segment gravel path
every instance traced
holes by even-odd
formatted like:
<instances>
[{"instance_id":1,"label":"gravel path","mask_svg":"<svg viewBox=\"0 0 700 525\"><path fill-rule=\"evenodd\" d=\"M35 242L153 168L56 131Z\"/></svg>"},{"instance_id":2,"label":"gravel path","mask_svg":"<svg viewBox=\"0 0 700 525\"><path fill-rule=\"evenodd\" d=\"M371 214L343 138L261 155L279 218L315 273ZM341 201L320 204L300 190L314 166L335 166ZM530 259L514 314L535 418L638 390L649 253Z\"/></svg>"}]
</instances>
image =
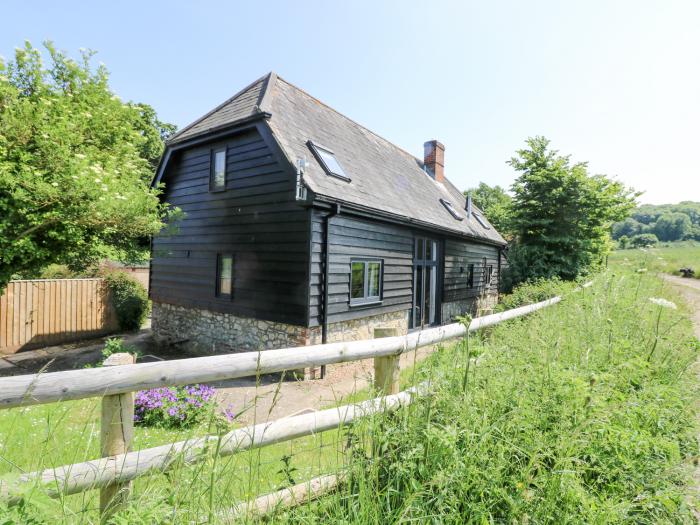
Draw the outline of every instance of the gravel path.
<instances>
[{"instance_id":1,"label":"gravel path","mask_svg":"<svg viewBox=\"0 0 700 525\"><path fill-rule=\"evenodd\" d=\"M266 376L257 382L254 378L241 379L212 383L218 390L217 395L221 407L231 409L237 416L237 422L246 424L257 423L325 408L337 403L341 399L360 391L371 384L373 373L373 359L364 360L327 366L327 372L324 379L312 379L302 380L286 379L282 382L279 375ZM400 360L402 369L422 360L435 350L438 346L429 346L402 355Z\"/></svg>"}]
</instances>

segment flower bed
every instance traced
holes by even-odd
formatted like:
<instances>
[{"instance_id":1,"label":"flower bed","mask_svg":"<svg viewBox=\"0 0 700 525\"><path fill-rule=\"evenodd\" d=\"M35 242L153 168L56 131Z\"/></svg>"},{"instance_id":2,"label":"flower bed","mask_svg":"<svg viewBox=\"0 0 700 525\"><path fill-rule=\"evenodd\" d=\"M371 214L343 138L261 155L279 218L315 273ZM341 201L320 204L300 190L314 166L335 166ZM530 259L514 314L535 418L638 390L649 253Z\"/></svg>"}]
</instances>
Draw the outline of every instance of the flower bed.
<instances>
[{"instance_id":1,"label":"flower bed","mask_svg":"<svg viewBox=\"0 0 700 525\"><path fill-rule=\"evenodd\" d=\"M211 386L195 384L178 387L166 387L140 391L136 393L134 420L136 424L146 426L155 426L169 428L183 428L193 426L216 416L215 389ZM233 420L233 415L228 409L223 415L229 421Z\"/></svg>"}]
</instances>

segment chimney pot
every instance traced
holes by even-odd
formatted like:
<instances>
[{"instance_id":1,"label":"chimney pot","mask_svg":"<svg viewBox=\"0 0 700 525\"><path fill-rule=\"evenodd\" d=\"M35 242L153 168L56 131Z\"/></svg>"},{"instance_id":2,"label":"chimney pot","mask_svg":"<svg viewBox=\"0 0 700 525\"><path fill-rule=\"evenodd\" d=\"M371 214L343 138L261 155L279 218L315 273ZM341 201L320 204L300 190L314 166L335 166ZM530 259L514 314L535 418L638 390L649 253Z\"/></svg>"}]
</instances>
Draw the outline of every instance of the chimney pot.
<instances>
[{"instance_id":1,"label":"chimney pot","mask_svg":"<svg viewBox=\"0 0 700 525\"><path fill-rule=\"evenodd\" d=\"M424 143L424 164L428 174L437 181L443 183L445 179L444 174L444 158L445 146L437 140L432 140Z\"/></svg>"}]
</instances>

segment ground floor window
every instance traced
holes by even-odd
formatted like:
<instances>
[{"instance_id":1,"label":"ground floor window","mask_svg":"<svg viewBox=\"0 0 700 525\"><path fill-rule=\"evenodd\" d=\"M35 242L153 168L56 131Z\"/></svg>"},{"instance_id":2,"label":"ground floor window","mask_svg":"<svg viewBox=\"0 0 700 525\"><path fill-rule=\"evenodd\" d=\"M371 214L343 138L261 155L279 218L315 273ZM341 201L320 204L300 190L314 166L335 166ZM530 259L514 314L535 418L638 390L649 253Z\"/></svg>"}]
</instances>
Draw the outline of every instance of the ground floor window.
<instances>
[{"instance_id":1,"label":"ground floor window","mask_svg":"<svg viewBox=\"0 0 700 525\"><path fill-rule=\"evenodd\" d=\"M233 289L233 255L229 254L218 254L217 259L217 280L216 295L219 297L228 298L232 297Z\"/></svg>"},{"instance_id":2,"label":"ground floor window","mask_svg":"<svg viewBox=\"0 0 700 525\"><path fill-rule=\"evenodd\" d=\"M350 304L355 305L377 302L381 301L382 273L383 261L378 259L352 259L351 264Z\"/></svg>"}]
</instances>

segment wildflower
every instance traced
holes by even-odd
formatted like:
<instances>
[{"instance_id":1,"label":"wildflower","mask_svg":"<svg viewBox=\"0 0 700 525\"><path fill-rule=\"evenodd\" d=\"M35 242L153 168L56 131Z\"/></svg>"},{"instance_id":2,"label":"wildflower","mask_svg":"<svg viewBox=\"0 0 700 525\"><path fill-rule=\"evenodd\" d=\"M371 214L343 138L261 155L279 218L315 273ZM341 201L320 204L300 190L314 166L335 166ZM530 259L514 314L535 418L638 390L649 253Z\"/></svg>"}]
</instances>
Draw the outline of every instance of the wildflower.
<instances>
[{"instance_id":1,"label":"wildflower","mask_svg":"<svg viewBox=\"0 0 700 525\"><path fill-rule=\"evenodd\" d=\"M676 309L677 309L677 305L674 303L665 299L661 298L658 298L652 297L648 299L653 303L665 308Z\"/></svg>"},{"instance_id":2,"label":"wildflower","mask_svg":"<svg viewBox=\"0 0 700 525\"><path fill-rule=\"evenodd\" d=\"M58 187L59 184L57 182L53 182L51 185L54 187Z\"/></svg>"}]
</instances>

